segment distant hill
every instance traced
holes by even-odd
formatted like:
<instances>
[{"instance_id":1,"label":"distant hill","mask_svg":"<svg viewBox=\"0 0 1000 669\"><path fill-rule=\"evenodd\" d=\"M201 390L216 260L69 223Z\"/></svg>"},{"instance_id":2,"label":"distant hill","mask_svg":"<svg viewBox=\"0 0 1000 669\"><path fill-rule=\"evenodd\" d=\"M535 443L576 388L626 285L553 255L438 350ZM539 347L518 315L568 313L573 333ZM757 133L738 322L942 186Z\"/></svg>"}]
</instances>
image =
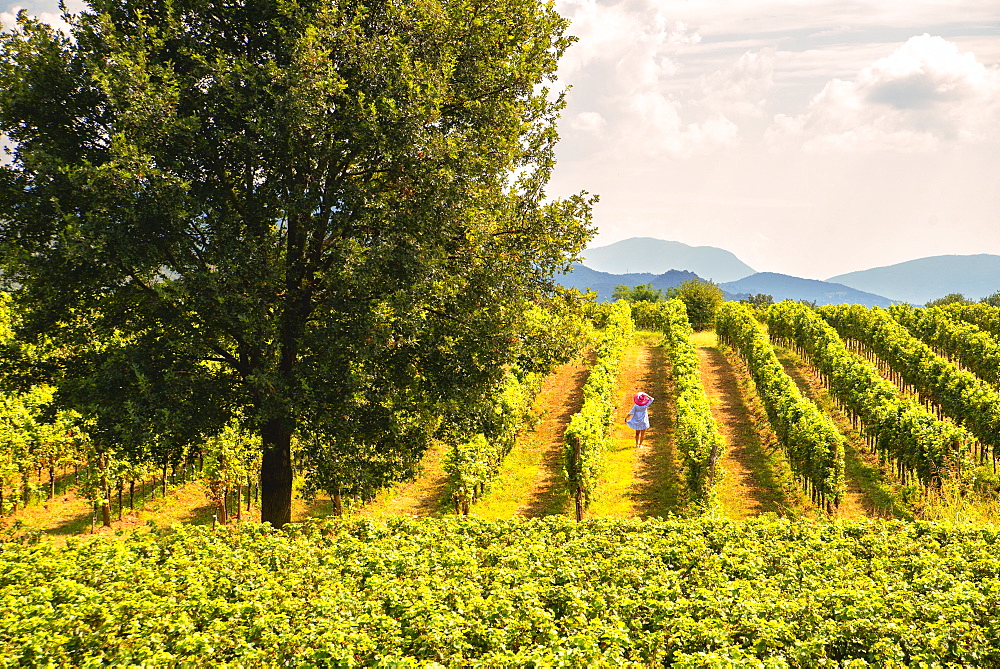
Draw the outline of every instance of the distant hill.
<instances>
[{"instance_id":1,"label":"distant hill","mask_svg":"<svg viewBox=\"0 0 1000 669\"><path fill-rule=\"evenodd\" d=\"M618 275L627 275L631 273L647 273L657 277L671 270L683 270L694 273L701 277L718 282L733 281L752 274L756 271L741 261L731 252L718 248L706 246L694 247L678 242L644 237L623 240L606 246L589 249L584 252L584 264L591 269Z\"/></svg>"},{"instance_id":2,"label":"distant hill","mask_svg":"<svg viewBox=\"0 0 1000 669\"><path fill-rule=\"evenodd\" d=\"M857 303L872 306L890 306L894 301L880 296L856 290L843 285L773 273L757 273L740 280L719 284L728 300L740 299L751 294L769 294L777 301L788 299L815 302L821 305L826 304ZM635 286L645 284L664 290L678 286L685 281L700 278L692 272L674 270L658 275L646 273L615 274L597 271L576 263L571 272L558 279L563 286L576 288L582 292L593 290L598 293L600 301L610 301L615 288L620 285Z\"/></svg>"},{"instance_id":3,"label":"distant hill","mask_svg":"<svg viewBox=\"0 0 1000 669\"><path fill-rule=\"evenodd\" d=\"M820 305L849 303L871 306L890 306L894 301L879 295L861 291L842 284L800 278L777 273L761 272L739 280L720 284L724 292L736 300L751 294L770 294L776 302L787 299L791 300L815 302Z\"/></svg>"},{"instance_id":4,"label":"distant hill","mask_svg":"<svg viewBox=\"0 0 1000 669\"><path fill-rule=\"evenodd\" d=\"M930 257L831 277L828 281L837 282L856 289L888 296L896 300L922 304L951 293L963 293L967 298L978 299L989 296L1000 289L1000 256L987 254L971 255L947 255Z\"/></svg>"},{"instance_id":5,"label":"distant hill","mask_svg":"<svg viewBox=\"0 0 1000 669\"><path fill-rule=\"evenodd\" d=\"M685 281L699 278L695 273L685 271L673 270L659 275L648 273L614 274L598 271L579 264L573 264L572 271L556 279L563 286L576 288L582 292L593 290L598 293L600 301L610 301L615 288L620 285L626 285L630 287L646 284L651 284L653 288L666 289L678 286Z\"/></svg>"}]
</instances>

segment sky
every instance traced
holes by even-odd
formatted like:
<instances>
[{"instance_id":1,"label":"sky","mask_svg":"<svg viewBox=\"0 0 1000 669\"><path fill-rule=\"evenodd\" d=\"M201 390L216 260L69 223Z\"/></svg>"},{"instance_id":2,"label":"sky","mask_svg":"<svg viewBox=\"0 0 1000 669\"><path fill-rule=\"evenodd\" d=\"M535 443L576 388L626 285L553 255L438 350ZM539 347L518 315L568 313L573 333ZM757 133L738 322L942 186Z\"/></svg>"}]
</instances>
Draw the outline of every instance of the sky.
<instances>
[{"instance_id":1,"label":"sky","mask_svg":"<svg viewBox=\"0 0 1000 669\"><path fill-rule=\"evenodd\" d=\"M728 249L756 269L816 279L932 255L1000 252L1000 0L799 2L683 0L557 0L557 9L571 21L570 33L580 38L561 61L560 83L571 87L560 127L559 161L548 193L560 197L583 190L599 195L593 218L599 231L592 247L639 235Z\"/></svg>"},{"instance_id":2,"label":"sky","mask_svg":"<svg viewBox=\"0 0 1000 669\"><path fill-rule=\"evenodd\" d=\"M594 211L595 247L631 237L651 237L728 249L755 269L817 279L931 255L1000 253L1000 0L839 0L835 1L707 0L555 0L578 42L563 56L558 84L569 88L560 130L557 166L548 191L553 198L584 191L600 196ZM0 21L8 28L18 7L57 23L57 0L0 1ZM68 0L70 11L83 7L81 0Z\"/></svg>"}]
</instances>

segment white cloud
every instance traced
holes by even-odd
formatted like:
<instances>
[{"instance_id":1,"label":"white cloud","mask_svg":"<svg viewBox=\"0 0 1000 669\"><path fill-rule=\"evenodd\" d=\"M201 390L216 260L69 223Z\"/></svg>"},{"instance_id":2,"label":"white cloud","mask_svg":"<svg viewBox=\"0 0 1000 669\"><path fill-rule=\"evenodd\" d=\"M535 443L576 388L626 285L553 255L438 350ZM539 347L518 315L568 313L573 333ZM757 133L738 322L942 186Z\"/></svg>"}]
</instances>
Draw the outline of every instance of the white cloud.
<instances>
[{"instance_id":1,"label":"white cloud","mask_svg":"<svg viewBox=\"0 0 1000 669\"><path fill-rule=\"evenodd\" d=\"M68 35L70 32L70 26L62 18L60 12L50 12L46 11L38 12L31 12L29 9L28 14L39 20ZM9 30L13 28L17 25L17 15L23 9L28 9L19 5L9 6L7 11L0 12L0 27L4 30ZM74 1L67 4L72 11L78 10L83 8L83 3Z\"/></svg>"},{"instance_id":2,"label":"white cloud","mask_svg":"<svg viewBox=\"0 0 1000 669\"><path fill-rule=\"evenodd\" d=\"M643 74L655 73L662 56L686 45L697 44L702 37L682 22L670 21L658 8L655 2L644 0L626 0L613 4L602 3L595 0L563 0L557 3L558 12L572 21L571 33L579 38L579 42L567 54L560 63L560 77L570 79L578 72L596 61L610 61L622 64L642 63ZM667 58L666 63L668 71L672 66Z\"/></svg>"},{"instance_id":3,"label":"white cloud","mask_svg":"<svg viewBox=\"0 0 1000 669\"><path fill-rule=\"evenodd\" d=\"M798 144L811 151L861 151L884 150L922 151L933 150L946 143L1000 140L1000 69L986 67L970 52L962 53L955 44L940 37L925 34L911 38L891 54L864 68L851 80L833 79L811 100L807 112L798 116L777 115L768 134L773 145Z\"/></svg>"},{"instance_id":4,"label":"white cloud","mask_svg":"<svg viewBox=\"0 0 1000 669\"><path fill-rule=\"evenodd\" d=\"M739 141L739 129L733 122L721 115L713 115L699 122L683 123L681 115L681 103L656 92L640 92L629 97L619 119L620 123L613 141L614 153L620 157L641 156L647 158L654 158L662 156L682 157L703 153L714 148L731 145Z\"/></svg>"},{"instance_id":5,"label":"white cloud","mask_svg":"<svg viewBox=\"0 0 1000 669\"><path fill-rule=\"evenodd\" d=\"M739 135L738 127L726 117L729 110L737 110L732 91L746 84L756 64L753 54L737 65L743 70L718 74L727 79L730 95L718 109L679 102L684 93L676 78L683 68L682 62L702 41L697 29L664 13L668 6L653 0L624 0L609 3L592 0L564 0L558 3L558 10L572 22L570 32L580 38L580 42L570 49L560 66L560 79L573 86L567 111L568 140L585 150L598 150L618 158L692 155L735 142ZM596 134L604 140L600 145L591 143Z\"/></svg>"},{"instance_id":6,"label":"white cloud","mask_svg":"<svg viewBox=\"0 0 1000 669\"><path fill-rule=\"evenodd\" d=\"M664 157L687 157L734 145L740 141L740 128L723 112L727 109L739 111L739 104L706 105L693 102L687 105L658 87L618 95L614 100L614 125L608 128L609 141L605 144L618 158L627 160L633 156L649 158Z\"/></svg>"},{"instance_id":7,"label":"white cloud","mask_svg":"<svg viewBox=\"0 0 1000 669\"><path fill-rule=\"evenodd\" d=\"M607 122L600 113L594 112L581 112L570 119L569 127L575 130L594 133L598 132L606 126Z\"/></svg>"},{"instance_id":8,"label":"white cloud","mask_svg":"<svg viewBox=\"0 0 1000 669\"><path fill-rule=\"evenodd\" d=\"M764 49L757 51L747 51L731 66L713 73L702 78L702 88L706 93L703 105L718 112L740 115L761 116L767 103L767 95L773 86L775 54L773 49Z\"/></svg>"}]
</instances>

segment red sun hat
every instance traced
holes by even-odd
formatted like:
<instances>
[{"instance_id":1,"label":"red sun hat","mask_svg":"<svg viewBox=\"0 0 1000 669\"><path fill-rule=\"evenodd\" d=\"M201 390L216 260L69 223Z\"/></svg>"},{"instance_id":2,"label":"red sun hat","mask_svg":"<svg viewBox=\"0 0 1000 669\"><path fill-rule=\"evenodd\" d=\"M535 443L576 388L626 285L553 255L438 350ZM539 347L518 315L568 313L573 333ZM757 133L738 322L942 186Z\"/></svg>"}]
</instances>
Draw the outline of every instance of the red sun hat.
<instances>
[{"instance_id":1,"label":"red sun hat","mask_svg":"<svg viewBox=\"0 0 1000 669\"><path fill-rule=\"evenodd\" d=\"M633 397L634 403L639 406L645 406L650 403L652 398L644 392L638 392Z\"/></svg>"}]
</instances>

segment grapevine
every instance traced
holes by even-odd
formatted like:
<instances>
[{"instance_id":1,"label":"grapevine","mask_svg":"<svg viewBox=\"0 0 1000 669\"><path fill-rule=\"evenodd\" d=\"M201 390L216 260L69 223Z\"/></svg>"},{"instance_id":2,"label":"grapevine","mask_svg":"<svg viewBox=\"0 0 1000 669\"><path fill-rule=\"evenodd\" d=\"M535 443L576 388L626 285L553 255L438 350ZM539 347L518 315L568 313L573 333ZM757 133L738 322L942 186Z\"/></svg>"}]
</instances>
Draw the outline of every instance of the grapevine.
<instances>
[{"instance_id":1,"label":"grapevine","mask_svg":"<svg viewBox=\"0 0 1000 669\"><path fill-rule=\"evenodd\" d=\"M672 376L676 387L677 440L684 459L688 486L694 500L704 500L715 483L717 462L724 452L725 442L714 417L701 380L698 358L690 338L692 330L683 301L673 299L665 302L636 304L634 310L641 311L643 327L662 332L664 336L664 344L670 352Z\"/></svg>"},{"instance_id":2,"label":"grapevine","mask_svg":"<svg viewBox=\"0 0 1000 669\"><path fill-rule=\"evenodd\" d=\"M888 365L903 383L913 386L922 397L939 406L942 412L963 426L983 444L989 447L995 459L1000 440L1000 394L988 384L969 372L958 369L954 364L935 354L931 348L914 337L885 310L857 305L821 306L820 313L843 337L857 340ZM987 457L986 449L980 449L980 459Z\"/></svg>"},{"instance_id":3,"label":"grapevine","mask_svg":"<svg viewBox=\"0 0 1000 669\"><path fill-rule=\"evenodd\" d=\"M844 438L828 416L801 394L796 385L784 371L776 356L763 328L754 317L751 308L741 302L727 302L718 310L716 324L718 336L725 344L735 349L746 362L755 385L762 399L771 423L794 471L803 482L803 486L815 502L829 508L839 505L844 491Z\"/></svg>"},{"instance_id":4,"label":"grapevine","mask_svg":"<svg viewBox=\"0 0 1000 669\"><path fill-rule=\"evenodd\" d=\"M914 309L911 305L901 304L889 308L889 313L912 334L943 356L972 372L995 387L1000 387L1000 342L988 332L973 324L953 317L949 311L939 307L920 309Z\"/></svg>"},{"instance_id":5,"label":"grapevine","mask_svg":"<svg viewBox=\"0 0 1000 669\"><path fill-rule=\"evenodd\" d=\"M278 531L252 524L216 530L189 526L116 540L72 541L68 546L1 544L0 559L0 664L7 666L201 665L264 666L623 666L997 666L1000 662L1000 628L996 624L1000 567L996 528L971 529L923 522L821 523L762 518L742 523L708 520L574 522L566 518L497 522L455 518L315 522Z\"/></svg>"},{"instance_id":6,"label":"grapevine","mask_svg":"<svg viewBox=\"0 0 1000 669\"><path fill-rule=\"evenodd\" d=\"M786 301L769 307L767 317L771 335L786 344L792 344L821 373L833 396L862 430L874 451L884 459L895 463L900 480L905 482L912 473L925 485L940 485L943 472L958 467L961 443L972 441L971 435L962 428L938 419L917 401L903 396L896 386L883 378L873 364L848 349L836 330L824 321L815 311L801 304Z\"/></svg>"}]
</instances>

